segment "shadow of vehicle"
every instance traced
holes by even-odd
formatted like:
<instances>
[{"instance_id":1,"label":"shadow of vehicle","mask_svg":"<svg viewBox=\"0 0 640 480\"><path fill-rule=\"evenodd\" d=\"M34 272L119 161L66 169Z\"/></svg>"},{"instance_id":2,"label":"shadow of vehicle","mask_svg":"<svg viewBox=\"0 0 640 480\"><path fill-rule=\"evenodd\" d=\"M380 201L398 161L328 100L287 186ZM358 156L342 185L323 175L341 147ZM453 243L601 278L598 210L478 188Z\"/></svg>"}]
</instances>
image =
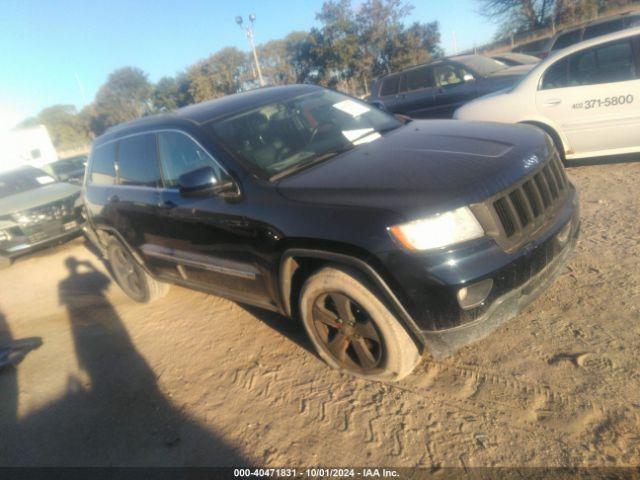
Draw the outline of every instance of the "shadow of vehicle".
<instances>
[{"instance_id":1,"label":"shadow of vehicle","mask_svg":"<svg viewBox=\"0 0 640 480\"><path fill-rule=\"evenodd\" d=\"M74 257L68 257L65 262L69 274L59 285L59 300L67 309L77 359L86 376L68 378L67 394L23 418L10 422L7 415L0 424L0 464L5 465L47 466L51 465L96 466L243 466L249 463L240 453L175 407L159 389L154 372L136 348L118 314L105 295L111 281L89 261L79 261ZM12 409L16 408L17 386L11 386L14 398L6 400Z\"/></svg>"},{"instance_id":2,"label":"shadow of vehicle","mask_svg":"<svg viewBox=\"0 0 640 480\"><path fill-rule=\"evenodd\" d=\"M302 323L298 320L285 317L277 313L240 303L235 303L248 313L301 347L313 355L319 358L309 339Z\"/></svg>"}]
</instances>

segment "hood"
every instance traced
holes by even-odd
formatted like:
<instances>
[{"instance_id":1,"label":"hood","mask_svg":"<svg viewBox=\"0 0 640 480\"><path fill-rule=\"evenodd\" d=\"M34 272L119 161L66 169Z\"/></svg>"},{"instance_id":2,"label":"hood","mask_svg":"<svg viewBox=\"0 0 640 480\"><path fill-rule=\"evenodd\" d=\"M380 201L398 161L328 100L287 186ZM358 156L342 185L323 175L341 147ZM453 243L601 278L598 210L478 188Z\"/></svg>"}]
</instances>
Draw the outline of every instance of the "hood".
<instances>
[{"instance_id":1,"label":"hood","mask_svg":"<svg viewBox=\"0 0 640 480\"><path fill-rule=\"evenodd\" d=\"M54 202L62 200L75 195L79 196L80 192L80 187L66 183L59 182L41 186L37 188L6 197L0 199L0 216L4 216L42 206Z\"/></svg>"},{"instance_id":2,"label":"hood","mask_svg":"<svg viewBox=\"0 0 640 480\"><path fill-rule=\"evenodd\" d=\"M445 120L414 120L374 141L357 147L328 161L283 178L277 185L280 194L291 200L328 205L352 206L390 210L409 218L440 212L481 201L494 194L505 189L530 172L531 164L525 165L524 159L534 154L542 160L548 155L548 147L543 133L529 126Z\"/></svg>"}]
</instances>

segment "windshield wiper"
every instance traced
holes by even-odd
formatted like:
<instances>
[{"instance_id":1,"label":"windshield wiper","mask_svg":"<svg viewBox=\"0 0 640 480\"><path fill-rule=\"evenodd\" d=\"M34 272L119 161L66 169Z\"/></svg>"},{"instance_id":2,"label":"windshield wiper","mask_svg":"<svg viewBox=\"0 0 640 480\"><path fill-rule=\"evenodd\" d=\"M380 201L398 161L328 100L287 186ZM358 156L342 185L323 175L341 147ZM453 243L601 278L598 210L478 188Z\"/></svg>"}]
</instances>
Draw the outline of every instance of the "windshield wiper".
<instances>
[{"instance_id":1,"label":"windshield wiper","mask_svg":"<svg viewBox=\"0 0 640 480\"><path fill-rule=\"evenodd\" d=\"M306 168L315 164L320 163L350 150L354 148L353 144L345 147L327 152L323 154L295 164L269 177L269 181L274 181Z\"/></svg>"}]
</instances>

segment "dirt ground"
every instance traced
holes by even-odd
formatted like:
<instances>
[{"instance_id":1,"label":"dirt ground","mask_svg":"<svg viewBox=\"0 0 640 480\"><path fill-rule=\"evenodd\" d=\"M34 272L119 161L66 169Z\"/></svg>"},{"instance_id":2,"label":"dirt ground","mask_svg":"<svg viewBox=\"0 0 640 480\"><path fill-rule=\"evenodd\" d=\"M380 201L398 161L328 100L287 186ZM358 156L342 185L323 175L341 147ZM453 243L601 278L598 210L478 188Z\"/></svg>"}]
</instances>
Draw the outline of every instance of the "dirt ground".
<instances>
[{"instance_id":1,"label":"dirt ground","mask_svg":"<svg viewBox=\"0 0 640 480\"><path fill-rule=\"evenodd\" d=\"M138 305L128 299L110 279L102 262L84 247L83 239L25 258L0 273L0 341L40 336L43 346L29 353L17 369L0 372L0 465L160 465L361 466L589 466L640 465L640 221L640 162L573 167L568 171L581 190L582 235L572 261L551 289L519 316L482 341L467 347L453 357L437 363L426 358L413 375L399 384L389 385L357 380L328 369L312 352L300 324L219 298L176 287L163 299L150 305Z\"/></svg>"}]
</instances>

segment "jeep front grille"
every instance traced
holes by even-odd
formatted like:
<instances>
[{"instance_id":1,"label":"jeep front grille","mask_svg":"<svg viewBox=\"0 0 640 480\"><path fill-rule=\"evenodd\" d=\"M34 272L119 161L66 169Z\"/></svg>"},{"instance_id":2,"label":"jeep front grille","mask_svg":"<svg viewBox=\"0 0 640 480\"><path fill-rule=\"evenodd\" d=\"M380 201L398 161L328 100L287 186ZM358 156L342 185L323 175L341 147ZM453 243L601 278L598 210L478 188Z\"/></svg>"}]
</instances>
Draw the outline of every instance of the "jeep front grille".
<instances>
[{"instance_id":1,"label":"jeep front grille","mask_svg":"<svg viewBox=\"0 0 640 480\"><path fill-rule=\"evenodd\" d=\"M517 183L484 201L470 206L485 230L505 251L513 251L531 239L551 221L558 210L563 204L571 188L558 154L554 153L548 157L532 172Z\"/></svg>"},{"instance_id":2,"label":"jeep front grille","mask_svg":"<svg viewBox=\"0 0 640 480\"><path fill-rule=\"evenodd\" d=\"M543 166L540 170L515 188L505 193L493 201L493 206L506 237L510 238L528 229L529 225L534 225L549 212L554 210L564 197L568 182L561 161L557 155L553 155Z\"/></svg>"}]
</instances>

